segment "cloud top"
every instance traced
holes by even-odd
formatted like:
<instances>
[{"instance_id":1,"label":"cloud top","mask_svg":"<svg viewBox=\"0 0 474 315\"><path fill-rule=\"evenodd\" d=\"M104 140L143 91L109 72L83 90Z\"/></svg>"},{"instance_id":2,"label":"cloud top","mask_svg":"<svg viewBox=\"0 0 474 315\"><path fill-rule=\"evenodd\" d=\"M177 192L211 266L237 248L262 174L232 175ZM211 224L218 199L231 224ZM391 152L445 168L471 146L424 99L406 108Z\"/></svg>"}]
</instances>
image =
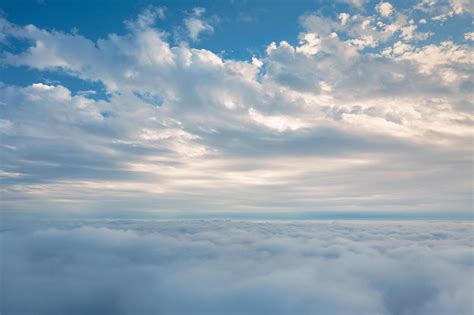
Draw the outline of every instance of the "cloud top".
<instances>
[{"instance_id":1,"label":"cloud top","mask_svg":"<svg viewBox=\"0 0 474 315\"><path fill-rule=\"evenodd\" d=\"M366 314L393 315L404 314L435 315L450 314L469 315L472 310L472 223L437 222L279 222L193 221L87 220L54 220L8 226L2 233L2 281L3 287L1 311L6 314L136 314L160 313L165 314L306 314L337 315Z\"/></svg>"}]
</instances>

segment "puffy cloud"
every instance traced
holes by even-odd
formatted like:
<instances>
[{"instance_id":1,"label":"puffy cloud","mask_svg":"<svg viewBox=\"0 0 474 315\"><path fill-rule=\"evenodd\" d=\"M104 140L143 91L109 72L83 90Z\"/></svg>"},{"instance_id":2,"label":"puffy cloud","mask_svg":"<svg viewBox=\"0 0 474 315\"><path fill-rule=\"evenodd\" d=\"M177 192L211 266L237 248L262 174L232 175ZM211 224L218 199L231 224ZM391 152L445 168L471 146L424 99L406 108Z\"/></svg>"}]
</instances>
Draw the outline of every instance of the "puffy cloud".
<instances>
[{"instance_id":1,"label":"puffy cloud","mask_svg":"<svg viewBox=\"0 0 474 315\"><path fill-rule=\"evenodd\" d=\"M377 12L383 17L388 17L392 15L393 9L393 5L388 2L380 2L376 7Z\"/></svg>"},{"instance_id":2,"label":"puffy cloud","mask_svg":"<svg viewBox=\"0 0 474 315\"><path fill-rule=\"evenodd\" d=\"M384 55L392 55L397 56L402 55L405 53L413 50L413 47L409 45L402 42L403 41L399 41L395 43L394 43L393 47L389 47L385 49L384 50L382 53Z\"/></svg>"},{"instance_id":3,"label":"puffy cloud","mask_svg":"<svg viewBox=\"0 0 474 315\"><path fill-rule=\"evenodd\" d=\"M464 33L464 39L470 41L474 41L474 32L468 32Z\"/></svg>"},{"instance_id":4,"label":"puffy cloud","mask_svg":"<svg viewBox=\"0 0 474 315\"><path fill-rule=\"evenodd\" d=\"M350 17L351 16L347 13L340 13L338 16L339 20L340 18L341 24L342 26L346 25Z\"/></svg>"},{"instance_id":5,"label":"puffy cloud","mask_svg":"<svg viewBox=\"0 0 474 315\"><path fill-rule=\"evenodd\" d=\"M467 79L470 77L468 73L472 66L471 53L472 55L472 48L466 45L458 45L450 41L446 41L436 45L429 45L415 49L407 47L402 44L396 43L394 46L393 52L398 54L400 59L412 60L419 64L421 72L430 74L436 71L440 71L445 75L444 79L450 81L457 80L458 76ZM451 68L458 68L455 70Z\"/></svg>"},{"instance_id":6,"label":"puffy cloud","mask_svg":"<svg viewBox=\"0 0 474 315\"><path fill-rule=\"evenodd\" d=\"M452 8L452 12L454 12L454 14L461 14L466 13L470 14L474 12L474 6L472 2L468 0L449 0L449 2Z\"/></svg>"},{"instance_id":7,"label":"puffy cloud","mask_svg":"<svg viewBox=\"0 0 474 315\"><path fill-rule=\"evenodd\" d=\"M179 314L329 314L343 315L360 314L403 314L438 315L451 314L466 315L471 313L473 284L472 223L439 222L287 222L189 221L120 220L76 220L38 220L28 223L22 220L3 221L2 240L2 284L9 289L2 293L1 313L35 314L70 313L104 314L145 314L156 313Z\"/></svg>"}]
</instances>

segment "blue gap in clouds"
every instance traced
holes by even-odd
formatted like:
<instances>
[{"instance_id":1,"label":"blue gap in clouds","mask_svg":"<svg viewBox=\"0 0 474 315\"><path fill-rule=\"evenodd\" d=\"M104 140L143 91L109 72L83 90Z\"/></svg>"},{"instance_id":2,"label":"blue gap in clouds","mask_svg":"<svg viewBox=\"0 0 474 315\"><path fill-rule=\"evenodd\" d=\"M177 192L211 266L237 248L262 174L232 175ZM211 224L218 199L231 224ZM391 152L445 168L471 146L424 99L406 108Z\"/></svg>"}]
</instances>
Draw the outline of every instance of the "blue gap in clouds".
<instances>
[{"instance_id":1,"label":"blue gap in clouds","mask_svg":"<svg viewBox=\"0 0 474 315\"><path fill-rule=\"evenodd\" d=\"M390 212L386 213L378 212L350 211L318 211L314 212L274 212L270 213L264 212L259 212L239 213L235 212L221 213L208 213L204 212L192 213L177 213L173 214L159 213L154 214L159 218L166 219L168 215L175 219L218 219L241 220L285 220L309 221L330 220L389 220L401 221L420 220L448 220L471 221L474 219L472 214L468 211L448 213L428 212Z\"/></svg>"},{"instance_id":2,"label":"blue gap in clouds","mask_svg":"<svg viewBox=\"0 0 474 315\"><path fill-rule=\"evenodd\" d=\"M8 37L2 42L0 42L0 46L3 50L2 55L6 53L12 54L15 55L23 52L33 45L34 43L29 40L22 38ZM0 16L1 18L1 13Z\"/></svg>"},{"instance_id":3,"label":"blue gap in clouds","mask_svg":"<svg viewBox=\"0 0 474 315\"><path fill-rule=\"evenodd\" d=\"M81 79L63 72L49 71L42 71L23 66L16 67L10 66L0 67L0 81L8 85L13 85L25 87L34 83L41 83L49 85L61 85L69 89L73 95L81 94L85 94L88 98L96 100L108 100L110 95L108 94L104 85L100 82L95 82Z\"/></svg>"},{"instance_id":4,"label":"blue gap in clouds","mask_svg":"<svg viewBox=\"0 0 474 315\"><path fill-rule=\"evenodd\" d=\"M303 212L206 212L198 211L194 212L182 211L125 211L105 210L79 209L76 211L65 211L56 210L38 209L38 211L23 211L5 210L4 215L8 217L46 219L50 218L61 219L96 219L119 220L125 219L136 220L224 220L247 221L474 221L474 215L469 211L454 211L451 213L445 213L425 211L409 212L388 212L348 211L325 211Z\"/></svg>"},{"instance_id":5,"label":"blue gap in clouds","mask_svg":"<svg viewBox=\"0 0 474 315\"><path fill-rule=\"evenodd\" d=\"M144 92L137 91L133 91L133 94L144 102L153 106L161 106L163 102L163 99L159 96L158 96L146 91Z\"/></svg>"}]
</instances>

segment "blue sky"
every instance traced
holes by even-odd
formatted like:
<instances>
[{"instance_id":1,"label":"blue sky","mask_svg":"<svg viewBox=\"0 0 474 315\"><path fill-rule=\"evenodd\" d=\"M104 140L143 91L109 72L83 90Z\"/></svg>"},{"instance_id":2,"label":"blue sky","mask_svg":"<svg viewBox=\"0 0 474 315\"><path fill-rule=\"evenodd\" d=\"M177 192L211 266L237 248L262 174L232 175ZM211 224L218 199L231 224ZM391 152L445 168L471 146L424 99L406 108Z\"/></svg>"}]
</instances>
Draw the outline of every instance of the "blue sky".
<instances>
[{"instance_id":1,"label":"blue sky","mask_svg":"<svg viewBox=\"0 0 474 315\"><path fill-rule=\"evenodd\" d=\"M288 213L296 217L310 213L372 213L443 217L472 215L472 66L472 3L463 0L381 1L116 1L44 1L0 1L0 82L0 110L2 198L5 210L77 211L115 213L147 211L173 213L213 213L222 216L233 213Z\"/></svg>"}]
</instances>

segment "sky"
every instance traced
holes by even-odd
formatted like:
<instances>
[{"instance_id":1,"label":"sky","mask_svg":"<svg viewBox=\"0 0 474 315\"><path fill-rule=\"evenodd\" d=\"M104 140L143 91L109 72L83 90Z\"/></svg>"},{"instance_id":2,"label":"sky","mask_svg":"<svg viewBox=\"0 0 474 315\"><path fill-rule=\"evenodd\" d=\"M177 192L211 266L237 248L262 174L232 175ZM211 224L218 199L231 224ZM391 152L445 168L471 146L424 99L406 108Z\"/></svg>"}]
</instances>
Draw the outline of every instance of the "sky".
<instances>
[{"instance_id":1,"label":"sky","mask_svg":"<svg viewBox=\"0 0 474 315\"><path fill-rule=\"evenodd\" d=\"M223 314L420 315L473 314L474 267L473 244L473 57L472 0L369 1L365 0L314 1L103 1L0 0L0 314L81 314Z\"/></svg>"},{"instance_id":2,"label":"sky","mask_svg":"<svg viewBox=\"0 0 474 315\"><path fill-rule=\"evenodd\" d=\"M273 216L288 214L304 217L310 213L439 216L472 216L473 98L473 55L472 2L463 0L371 1L359 0L317 1L0 1L0 108L1 160L0 167L2 208L8 211L74 213L166 213L170 216L209 213L220 215L264 213Z\"/></svg>"}]
</instances>

